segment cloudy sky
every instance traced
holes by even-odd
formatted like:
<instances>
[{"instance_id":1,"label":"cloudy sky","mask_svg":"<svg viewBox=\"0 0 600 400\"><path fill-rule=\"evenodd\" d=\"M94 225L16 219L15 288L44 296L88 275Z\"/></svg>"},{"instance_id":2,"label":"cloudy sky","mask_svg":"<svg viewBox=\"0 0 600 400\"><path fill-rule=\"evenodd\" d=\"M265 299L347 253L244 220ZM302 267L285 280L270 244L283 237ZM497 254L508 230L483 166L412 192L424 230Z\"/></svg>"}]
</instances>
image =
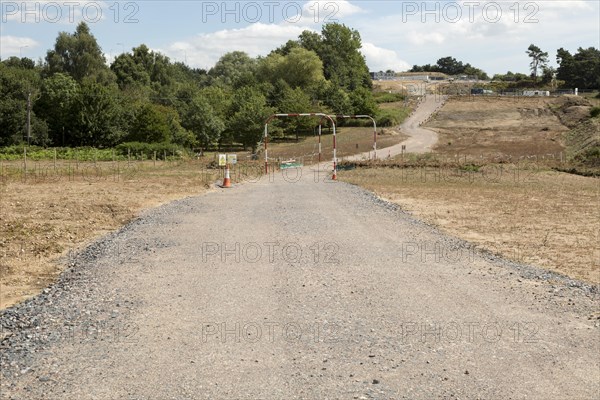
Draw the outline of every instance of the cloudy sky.
<instances>
[{"instance_id":1,"label":"cloudy sky","mask_svg":"<svg viewBox=\"0 0 600 400\"><path fill-rule=\"evenodd\" d=\"M435 63L440 57L451 56L480 68L489 73L527 72L529 62L525 51L532 42L549 53L554 64L557 48L563 47L573 52L579 47L600 47L600 0L490 1L481 0L449 1L338 1L330 0L308 1L278 1L274 0L242 1L100 1L66 0L46 1L0 0L0 55L1 59L21 55L37 60L52 47L59 31L73 32L78 21L86 21L109 60L122 52L144 43L149 47L194 67L209 68L225 53L240 49L253 56L265 55L288 40L296 38L304 30L319 31L324 23L339 22L359 31L363 42L362 50L371 71L391 69L401 72L414 64Z\"/></svg>"}]
</instances>

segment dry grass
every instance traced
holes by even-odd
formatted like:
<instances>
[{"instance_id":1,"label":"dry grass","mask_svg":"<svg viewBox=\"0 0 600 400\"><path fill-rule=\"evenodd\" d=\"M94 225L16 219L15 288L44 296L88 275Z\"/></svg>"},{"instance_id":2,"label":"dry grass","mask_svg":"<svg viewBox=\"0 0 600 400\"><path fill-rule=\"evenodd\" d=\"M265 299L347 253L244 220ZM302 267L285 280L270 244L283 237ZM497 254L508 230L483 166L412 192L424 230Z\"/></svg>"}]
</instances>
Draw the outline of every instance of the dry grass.
<instances>
[{"instance_id":1,"label":"dry grass","mask_svg":"<svg viewBox=\"0 0 600 400\"><path fill-rule=\"evenodd\" d=\"M350 171L340 171L339 179L362 186L396 203L415 216L438 226L446 232L474 243L486 249L518 262L529 263L595 284L600 284L600 180L544 170L531 165L489 165L478 172L446 167L438 168L429 167L400 169L384 168L362 168Z\"/></svg>"},{"instance_id":2,"label":"dry grass","mask_svg":"<svg viewBox=\"0 0 600 400\"><path fill-rule=\"evenodd\" d=\"M52 282L62 270L55 260L69 250L79 248L95 238L127 223L142 210L153 207L172 200L206 192L209 184L218 179L219 170L206 170L205 165L213 158L208 157L202 161L174 162L138 162L127 167L127 162L121 162L118 169L114 163L82 164L76 165L72 162L60 162L55 170L53 162L29 163L28 174L24 176L22 162L3 162L1 167L0 204L0 308L6 307L35 294Z\"/></svg>"},{"instance_id":3,"label":"dry grass","mask_svg":"<svg viewBox=\"0 0 600 400\"><path fill-rule=\"evenodd\" d=\"M279 142L270 143L268 148L269 152L269 158L278 159L276 158L284 159L295 158L304 161L306 165L318 162L318 136L312 137L300 137L299 141ZM373 127L341 127L336 130L337 152L338 158L369 151L373 148ZM387 128L377 128L377 148L380 149L394 145L403 141L406 137L393 129ZM325 126L322 131L321 141L322 147L322 157L324 161L332 158L333 142L333 135Z\"/></svg>"}]
</instances>

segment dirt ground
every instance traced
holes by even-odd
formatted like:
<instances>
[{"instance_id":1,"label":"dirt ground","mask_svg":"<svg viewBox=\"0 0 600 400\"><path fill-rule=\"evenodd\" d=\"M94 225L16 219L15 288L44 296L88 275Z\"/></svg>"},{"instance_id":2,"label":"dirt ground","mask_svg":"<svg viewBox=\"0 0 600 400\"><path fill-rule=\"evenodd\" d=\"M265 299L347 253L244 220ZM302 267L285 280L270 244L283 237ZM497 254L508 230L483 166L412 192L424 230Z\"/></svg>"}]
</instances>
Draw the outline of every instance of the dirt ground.
<instances>
[{"instance_id":1,"label":"dirt ground","mask_svg":"<svg viewBox=\"0 0 600 400\"><path fill-rule=\"evenodd\" d=\"M552 105L558 107L561 98L515 98L475 96L451 97L442 110L424 126L439 133L439 142L433 151L449 154L464 154L477 157L516 157L558 155L565 150L563 135L569 130L553 112Z\"/></svg>"},{"instance_id":2,"label":"dirt ground","mask_svg":"<svg viewBox=\"0 0 600 400\"><path fill-rule=\"evenodd\" d=\"M403 209L451 234L472 242L496 254L500 254L512 260L545 268L582 280L600 285L600 180L538 169L533 166L526 167L499 165L488 167L479 172L467 172L451 168L361 169L340 172L339 179L370 189L382 197L399 204Z\"/></svg>"},{"instance_id":3,"label":"dirt ground","mask_svg":"<svg viewBox=\"0 0 600 400\"><path fill-rule=\"evenodd\" d=\"M0 162L0 310L38 293L52 282L63 269L55 260L71 251L83 247L92 240L124 225L142 211L173 200L206 192L209 186L220 178L220 171L207 169L208 163L214 159L208 154L203 159L185 162L134 162L130 165L121 161L118 166L111 162L92 164L59 161L56 169L52 161L30 162L27 176L23 174L23 161ZM296 142L270 144L269 159L282 159L295 158L306 163L317 162L318 142L315 138L306 138ZM338 157L372 149L374 129L367 127L363 128L345 127L338 131ZM262 160L241 164L232 174L233 181L250 180L262 173ZM378 149L401 142L406 137L391 129L378 129ZM324 129L322 140L322 152L325 159L331 157L332 137ZM238 159L245 160L249 158L248 154L238 154Z\"/></svg>"},{"instance_id":4,"label":"dirt ground","mask_svg":"<svg viewBox=\"0 0 600 400\"><path fill-rule=\"evenodd\" d=\"M127 162L122 162L118 171L113 163L84 164L80 163L76 170L73 163L62 162L56 171L52 162L30 163L28 176L24 176L22 162L2 163L0 194L0 308L6 307L37 293L55 279L62 269L54 260L72 250L82 247L91 240L125 224L141 211L173 200L207 191L208 172L205 167L206 161L185 163L161 162L155 167L152 162L135 163L127 167Z\"/></svg>"},{"instance_id":5,"label":"dirt ground","mask_svg":"<svg viewBox=\"0 0 600 400\"><path fill-rule=\"evenodd\" d=\"M585 281L600 285L600 180L551 171L547 163L559 165L566 155L565 142L566 133L589 115L589 105L585 99L566 96L555 98L511 98L471 96L451 98L424 126L439 133L439 139L433 159L442 161L422 166L407 158L406 163L414 163L407 167L402 159L389 162L397 167L365 168L340 172L340 179L363 186L400 205L406 210L448 232L515 261L539 266ZM493 163L498 159L505 160L504 164Z\"/></svg>"}]
</instances>

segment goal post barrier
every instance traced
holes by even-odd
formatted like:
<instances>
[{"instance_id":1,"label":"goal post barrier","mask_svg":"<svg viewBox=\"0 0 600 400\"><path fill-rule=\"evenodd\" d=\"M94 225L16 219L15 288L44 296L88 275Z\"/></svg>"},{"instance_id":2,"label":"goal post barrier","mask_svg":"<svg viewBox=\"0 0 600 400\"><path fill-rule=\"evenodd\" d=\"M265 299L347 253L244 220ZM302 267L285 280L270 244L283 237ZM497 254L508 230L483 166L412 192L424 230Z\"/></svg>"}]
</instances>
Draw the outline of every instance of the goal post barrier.
<instances>
[{"instance_id":1,"label":"goal post barrier","mask_svg":"<svg viewBox=\"0 0 600 400\"><path fill-rule=\"evenodd\" d=\"M373 124L373 150L374 154L373 159L376 160L377 154L376 156L377 150L377 127L376 122L374 118L368 115L331 115L331 117L333 117L337 119L340 118L350 118L355 119L362 118L366 118L371 120Z\"/></svg>"},{"instance_id":2,"label":"goal post barrier","mask_svg":"<svg viewBox=\"0 0 600 400\"><path fill-rule=\"evenodd\" d=\"M268 174L268 126L271 121L276 118L293 117L321 117L319 125L319 162L321 162L321 124L324 118L331 122L333 129L333 171L332 180L337 180L337 159L336 126L332 116L322 113L287 113L285 114L273 114L265 121L264 134L265 167L265 173Z\"/></svg>"}]
</instances>

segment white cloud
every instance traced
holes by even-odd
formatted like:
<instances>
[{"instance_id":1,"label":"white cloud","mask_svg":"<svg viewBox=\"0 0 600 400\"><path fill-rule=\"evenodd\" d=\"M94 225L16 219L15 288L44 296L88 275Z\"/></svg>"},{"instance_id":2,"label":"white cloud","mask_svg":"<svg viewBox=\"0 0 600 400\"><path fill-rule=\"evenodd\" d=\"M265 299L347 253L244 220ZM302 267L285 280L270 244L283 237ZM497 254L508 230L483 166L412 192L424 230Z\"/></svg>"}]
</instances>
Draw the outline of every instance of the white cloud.
<instances>
[{"instance_id":1,"label":"white cloud","mask_svg":"<svg viewBox=\"0 0 600 400\"><path fill-rule=\"evenodd\" d=\"M389 69L396 71L403 71L408 69L411 67L409 63L401 59L395 51L379 47L371 43L363 43L361 51L365 57L370 70L371 71L385 71Z\"/></svg>"},{"instance_id":2,"label":"white cloud","mask_svg":"<svg viewBox=\"0 0 600 400\"><path fill-rule=\"evenodd\" d=\"M271 51L290 40L296 39L304 30L311 29L304 26L290 24L282 25L255 23L244 28L224 30L198 35L186 41L175 42L166 49L160 51L179 61L186 59L188 64L194 67L209 68L213 66L223 54L233 51L241 50L253 57L261 55L266 55Z\"/></svg>"},{"instance_id":3,"label":"white cloud","mask_svg":"<svg viewBox=\"0 0 600 400\"><path fill-rule=\"evenodd\" d=\"M589 5L590 1L582 0L548 0L544 1L538 1L537 3L540 7L540 9L548 9L571 10L589 10L594 9Z\"/></svg>"},{"instance_id":4,"label":"white cloud","mask_svg":"<svg viewBox=\"0 0 600 400\"><path fill-rule=\"evenodd\" d=\"M31 38L26 37L6 36L0 36L0 58L5 59L12 56L20 56L26 57L28 50L32 49L40 45L38 42Z\"/></svg>"},{"instance_id":5,"label":"white cloud","mask_svg":"<svg viewBox=\"0 0 600 400\"><path fill-rule=\"evenodd\" d=\"M446 39L446 35L442 33L438 32L430 32L428 33L420 31L414 30L407 34L407 38L410 43L416 45L424 45L429 43L438 45L444 43Z\"/></svg>"}]
</instances>

